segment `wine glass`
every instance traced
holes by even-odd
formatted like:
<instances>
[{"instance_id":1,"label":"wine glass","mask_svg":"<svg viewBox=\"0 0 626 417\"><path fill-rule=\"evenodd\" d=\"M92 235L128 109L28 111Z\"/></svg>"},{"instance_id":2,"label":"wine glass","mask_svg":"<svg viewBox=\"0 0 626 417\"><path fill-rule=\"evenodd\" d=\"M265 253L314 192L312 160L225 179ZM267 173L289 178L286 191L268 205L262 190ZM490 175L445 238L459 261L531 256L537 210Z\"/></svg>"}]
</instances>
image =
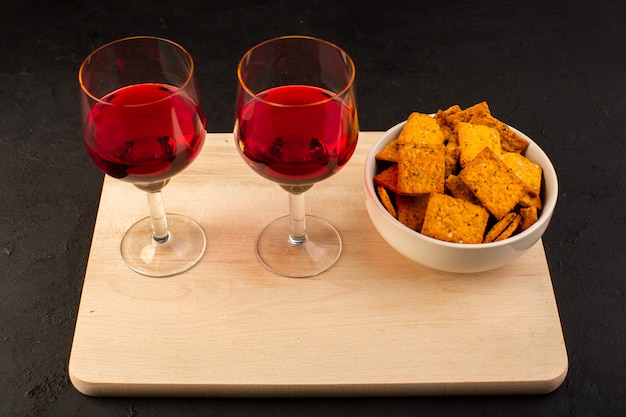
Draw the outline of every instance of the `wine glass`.
<instances>
[{"instance_id":1,"label":"wine glass","mask_svg":"<svg viewBox=\"0 0 626 417\"><path fill-rule=\"evenodd\" d=\"M121 39L102 46L91 53L84 61L79 70L84 143L90 157L99 169L110 176L131 183L138 188L147 192L150 216L138 221L124 234L120 248L122 257L127 266L141 274L154 277L170 276L186 271L198 262L205 251L206 239L203 229L193 220L184 216L164 213L161 189L196 158L204 142L206 121L203 111L194 73L194 63L189 53L178 44L162 38L141 36Z\"/></svg>"},{"instance_id":2,"label":"wine glass","mask_svg":"<svg viewBox=\"0 0 626 417\"><path fill-rule=\"evenodd\" d=\"M334 175L348 162L356 147L359 132L354 83L355 66L348 54L330 42L308 36L286 36L268 40L255 46L245 53L238 66L238 89L235 114L235 135L238 149L242 157L255 172L281 186L289 194L289 215L278 218L264 228L257 239L256 252L261 263L274 272L289 277L308 277L320 274L335 264L341 252L342 242L338 232L331 224L320 218L305 214L304 193L316 183Z\"/></svg>"}]
</instances>

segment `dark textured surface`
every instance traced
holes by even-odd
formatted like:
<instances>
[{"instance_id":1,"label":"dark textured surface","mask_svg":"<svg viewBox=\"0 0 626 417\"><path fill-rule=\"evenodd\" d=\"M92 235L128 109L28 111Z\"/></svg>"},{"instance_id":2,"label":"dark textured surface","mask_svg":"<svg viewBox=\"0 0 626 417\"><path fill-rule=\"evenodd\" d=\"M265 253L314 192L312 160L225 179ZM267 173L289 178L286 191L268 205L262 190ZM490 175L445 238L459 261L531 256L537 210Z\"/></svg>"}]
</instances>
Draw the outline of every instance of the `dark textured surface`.
<instances>
[{"instance_id":1,"label":"dark textured surface","mask_svg":"<svg viewBox=\"0 0 626 417\"><path fill-rule=\"evenodd\" d=\"M626 180L626 5L622 2L579 1L531 2L507 0L498 2L464 1L433 2L241 1L38 1L3 1L0 6L3 35L0 39L0 313L0 416L404 416L408 415L467 416L617 416L626 414L625 314ZM183 44L195 56L210 131L231 131L236 61L250 46L269 37L294 33L314 35L336 42L355 59L362 130L384 130L402 120L413 110L428 112L454 104L465 106L487 99L494 114L533 137L552 158L560 179L559 205L544 240L570 360L569 374L563 385L550 395L509 397L312 399L185 399L89 398L77 392L68 381L67 364L102 179L86 156L81 140L76 73L83 57L104 42L137 33L168 37Z\"/></svg>"}]
</instances>

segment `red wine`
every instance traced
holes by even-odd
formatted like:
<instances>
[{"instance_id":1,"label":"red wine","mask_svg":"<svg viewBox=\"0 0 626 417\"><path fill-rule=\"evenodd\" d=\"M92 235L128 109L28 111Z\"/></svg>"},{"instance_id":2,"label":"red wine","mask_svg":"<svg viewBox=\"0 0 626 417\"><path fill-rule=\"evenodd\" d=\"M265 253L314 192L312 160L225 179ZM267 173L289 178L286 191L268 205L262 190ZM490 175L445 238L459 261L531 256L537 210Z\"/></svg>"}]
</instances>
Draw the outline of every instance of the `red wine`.
<instances>
[{"instance_id":1,"label":"red wine","mask_svg":"<svg viewBox=\"0 0 626 417\"><path fill-rule=\"evenodd\" d=\"M312 184L333 175L349 160L356 147L358 135L358 124L355 110L329 92L317 87L296 85L277 87L266 91L240 108L237 117L236 134L240 151L253 169L266 178L281 184Z\"/></svg>"},{"instance_id":2,"label":"red wine","mask_svg":"<svg viewBox=\"0 0 626 417\"><path fill-rule=\"evenodd\" d=\"M188 95L171 86L160 84L136 84L119 89L109 94L93 107L88 118L85 131L84 140L88 153L99 169L113 177L136 183L150 183L164 180L173 176L185 168L198 154L202 146L205 133L205 120L201 109Z\"/></svg>"}]
</instances>

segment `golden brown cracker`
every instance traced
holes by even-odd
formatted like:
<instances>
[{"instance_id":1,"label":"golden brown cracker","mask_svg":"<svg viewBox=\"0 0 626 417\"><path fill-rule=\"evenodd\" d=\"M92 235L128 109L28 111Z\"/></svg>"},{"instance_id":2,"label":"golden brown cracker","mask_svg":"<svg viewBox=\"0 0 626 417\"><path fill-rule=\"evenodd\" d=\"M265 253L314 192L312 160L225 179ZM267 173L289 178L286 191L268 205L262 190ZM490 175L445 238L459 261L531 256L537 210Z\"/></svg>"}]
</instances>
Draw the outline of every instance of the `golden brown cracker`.
<instances>
[{"instance_id":1,"label":"golden brown cracker","mask_svg":"<svg viewBox=\"0 0 626 417\"><path fill-rule=\"evenodd\" d=\"M424 195L410 196L396 195L397 214L397 218L401 223L410 228L419 232L420 232L422 227L428 202L430 195L428 194L422 194Z\"/></svg>"},{"instance_id":2,"label":"golden brown cracker","mask_svg":"<svg viewBox=\"0 0 626 417\"><path fill-rule=\"evenodd\" d=\"M490 109L486 101L483 101L470 106L463 110L468 121L474 123L485 118L489 118L492 117Z\"/></svg>"},{"instance_id":3,"label":"golden brown cracker","mask_svg":"<svg viewBox=\"0 0 626 417\"><path fill-rule=\"evenodd\" d=\"M381 161L398 162L399 158L399 155L397 147L397 138L391 141L380 151L375 155L375 159Z\"/></svg>"},{"instance_id":4,"label":"golden brown cracker","mask_svg":"<svg viewBox=\"0 0 626 417\"><path fill-rule=\"evenodd\" d=\"M534 207L538 210L542 210L542 201L540 195L536 195L534 196L529 193L527 193L519 200L519 205L523 207Z\"/></svg>"},{"instance_id":5,"label":"golden brown cracker","mask_svg":"<svg viewBox=\"0 0 626 417\"><path fill-rule=\"evenodd\" d=\"M397 213L395 208L393 204L385 187L378 185L376 188L377 193L380 200L383 205L388 212L395 218L397 218Z\"/></svg>"},{"instance_id":6,"label":"golden brown cracker","mask_svg":"<svg viewBox=\"0 0 626 417\"><path fill-rule=\"evenodd\" d=\"M457 142L449 141L445 146L444 152L445 154L445 172L444 177L457 173L459 169L459 164L460 148Z\"/></svg>"},{"instance_id":7,"label":"golden brown cracker","mask_svg":"<svg viewBox=\"0 0 626 417\"><path fill-rule=\"evenodd\" d=\"M476 157L485 147L489 147L496 155L502 155L502 150L500 140L500 135L496 129L486 126L462 122L457 125L457 131L460 150L459 162L461 166L465 166L470 161Z\"/></svg>"},{"instance_id":8,"label":"golden brown cracker","mask_svg":"<svg viewBox=\"0 0 626 417\"><path fill-rule=\"evenodd\" d=\"M440 129L443 136L443 140L444 144L445 144L449 143L452 139L452 141L458 141L456 138L456 134L454 130L453 131L450 127L443 125L442 127L440 124Z\"/></svg>"},{"instance_id":9,"label":"golden brown cracker","mask_svg":"<svg viewBox=\"0 0 626 417\"><path fill-rule=\"evenodd\" d=\"M421 229L421 233L427 236L440 240L457 243L481 243L489 217L488 211L484 208L448 195L435 193L430 196L427 207L423 224Z\"/></svg>"},{"instance_id":10,"label":"golden brown cracker","mask_svg":"<svg viewBox=\"0 0 626 417\"><path fill-rule=\"evenodd\" d=\"M520 228L522 232L527 229L538 220L538 211L536 207L529 207L525 208L520 208L519 212L520 212L521 219Z\"/></svg>"},{"instance_id":11,"label":"golden brown cracker","mask_svg":"<svg viewBox=\"0 0 626 417\"><path fill-rule=\"evenodd\" d=\"M526 193L524 184L504 163L501 158L497 155L487 146L459 172L459 177L489 211L499 220L511 211Z\"/></svg>"},{"instance_id":12,"label":"golden brown cracker","mask_svg":"<svg viewBox=\"0 0 626 417\"><path fill-rule=\"evenodd\" d=\"M502 233L499 234L494 241L501 241L506 239L512 236L516 231L517 230L521 220L521 216L517 215L516 216Z\"/></svg>"},{"instance_id":13,"label":"golden brown cracker","mask_svg":"<svg viewBox=\"0 0 626 417\"><path fill-rule=\"evenodd\" d=\"M422 142L434 145L443 144L444 142L444 137L439 125L436 120L426 114L414 112L409 115L406 123L400 133L397 139L399 144L404 144L413 142L420 143Z\"/></svg>"},{"instance_id":14,"label":"golden brown cracker","mask_svg":"<svg viewBox=\"0 0 626 417\"><path fill-rule=\"evenodd\" d=\"M445 125L454 130L457 124L462 121L468 121L469 119L465 113L464 113L459 105L453 105L445 110L438 110L435 115L435 119L437 120L440 125Z\"/></svg>"},{"instance_id":15,"label":"golden brown cracker","mask_svg":"<svg viewBox=\"0 0 626 417\"><path fill-rule=\"evenodd\" d=\"M445 188L448 193L454 197L463 200L479 205L481 204L479 200L475 197L471 190L455 175L449 175L445 180Z\"/></svg>"},{"instance_id":16,"label":"golden brown cracker","mask_svg":"<svg viewBox=\"0 0 626 417\"><path fill-rule=\"evenodd\" d=\"M518 135L505 124L492 115L486 102L481 102L465 110L469 117L468 121L471 123L488 126L494 128L499 131L503 151L521 153L526 149L528 142Z\"/></svg>"},{"instance_id":17,"label":"golden brown cracker","mask_svg":"<svg viewBox=\"0 0 626 417\"><path fill-rule=\"evenodd\" d=\"M536 164L531 161L521 154L513 152L505 152L501 157L503 161L522 181L527 187L528 191L531 195L536 196L540 194L542 178L542 169Z\"/></svg>"},{"instance_id":18,"label":"golden brown cracker","mask_svg":"<svg viewBox=\"0 0 626 417\"><path fill-rule=\"evenodd\" d=\"M495 125L498 130L500 134L501 140L503 151L521 153L526 149L528 145L528 141L523 138L516 133L507 125L503 123L496 119Z\"/></svg>"},{"instance_id":19,"label":"golden brown cracker","mask_svg":"<svg viewBox=\"0 0 626 417\"><path fill-rule=\"evenodd\" d=\"M483 242L486 243L502 240L511 236L516 229L520 222L521 218L516 212L511 212L506 215L493 226L486 235Z\"/></svg>"},{"instance_id":20,"label":"golden brown cracker","mask_svg":"<svg viewBox=\"0 0 626 417\"><path fill-rule=\"evenodd\" d=\"M398 164L393 164L383 171L377 174L373 178L374 184L380 185L395 193L399 192L398 191Z\"/></svg>"},{"instance_id":21,"label":"golden brown cracker","mask_svg":"<svg viewBox=\"0 0 626 417\"><path fill-rule=\"evenodd\" d=\"M444 144L430 144L412 142L399 145L400 159L398 166L398 193L408 195L427 194L433 192L438 192L442 193L444 189L445 159L444 148Z\"/></svg>"}]
</instances>

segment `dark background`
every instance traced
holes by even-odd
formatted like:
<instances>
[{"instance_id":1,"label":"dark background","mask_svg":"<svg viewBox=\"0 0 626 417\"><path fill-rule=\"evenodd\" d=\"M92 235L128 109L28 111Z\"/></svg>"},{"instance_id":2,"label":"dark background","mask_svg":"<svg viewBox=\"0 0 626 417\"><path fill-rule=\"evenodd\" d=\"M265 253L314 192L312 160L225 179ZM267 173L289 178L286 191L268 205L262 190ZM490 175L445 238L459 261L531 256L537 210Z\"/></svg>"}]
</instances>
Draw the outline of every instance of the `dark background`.
<instances>
[{"instance_id":1,"label":"dark background","mask_svg":"<svg viewBox=\"0 0 626 417\"><path fill-rule=\"evenodd\" d=\"M625 168L626 88L626 4L622 1L392 1L195 1L27 1L1 2L0 77L0 416L404 416L408 415L467 416L626 416L625 315L626 172ZM103 176L88 159L81 142L77 71L82 59L94 48L117 38L143 34L167 37L184 45L195 58L210 132L226 132L232 129L236 62L255 43L282 34L306 34L324 38L342 46L356 61L361 130L386 130L413 111L430 112L456 104L465 107L486 99L494 115L525 132L544 148L553 161L560 179L559 203L544 241L570 361L569 373L563 385L549 395L506 397L307 399L162 399L85 397L73 388L67 376L67 364Z\"/></svg>"}]
</instances>

